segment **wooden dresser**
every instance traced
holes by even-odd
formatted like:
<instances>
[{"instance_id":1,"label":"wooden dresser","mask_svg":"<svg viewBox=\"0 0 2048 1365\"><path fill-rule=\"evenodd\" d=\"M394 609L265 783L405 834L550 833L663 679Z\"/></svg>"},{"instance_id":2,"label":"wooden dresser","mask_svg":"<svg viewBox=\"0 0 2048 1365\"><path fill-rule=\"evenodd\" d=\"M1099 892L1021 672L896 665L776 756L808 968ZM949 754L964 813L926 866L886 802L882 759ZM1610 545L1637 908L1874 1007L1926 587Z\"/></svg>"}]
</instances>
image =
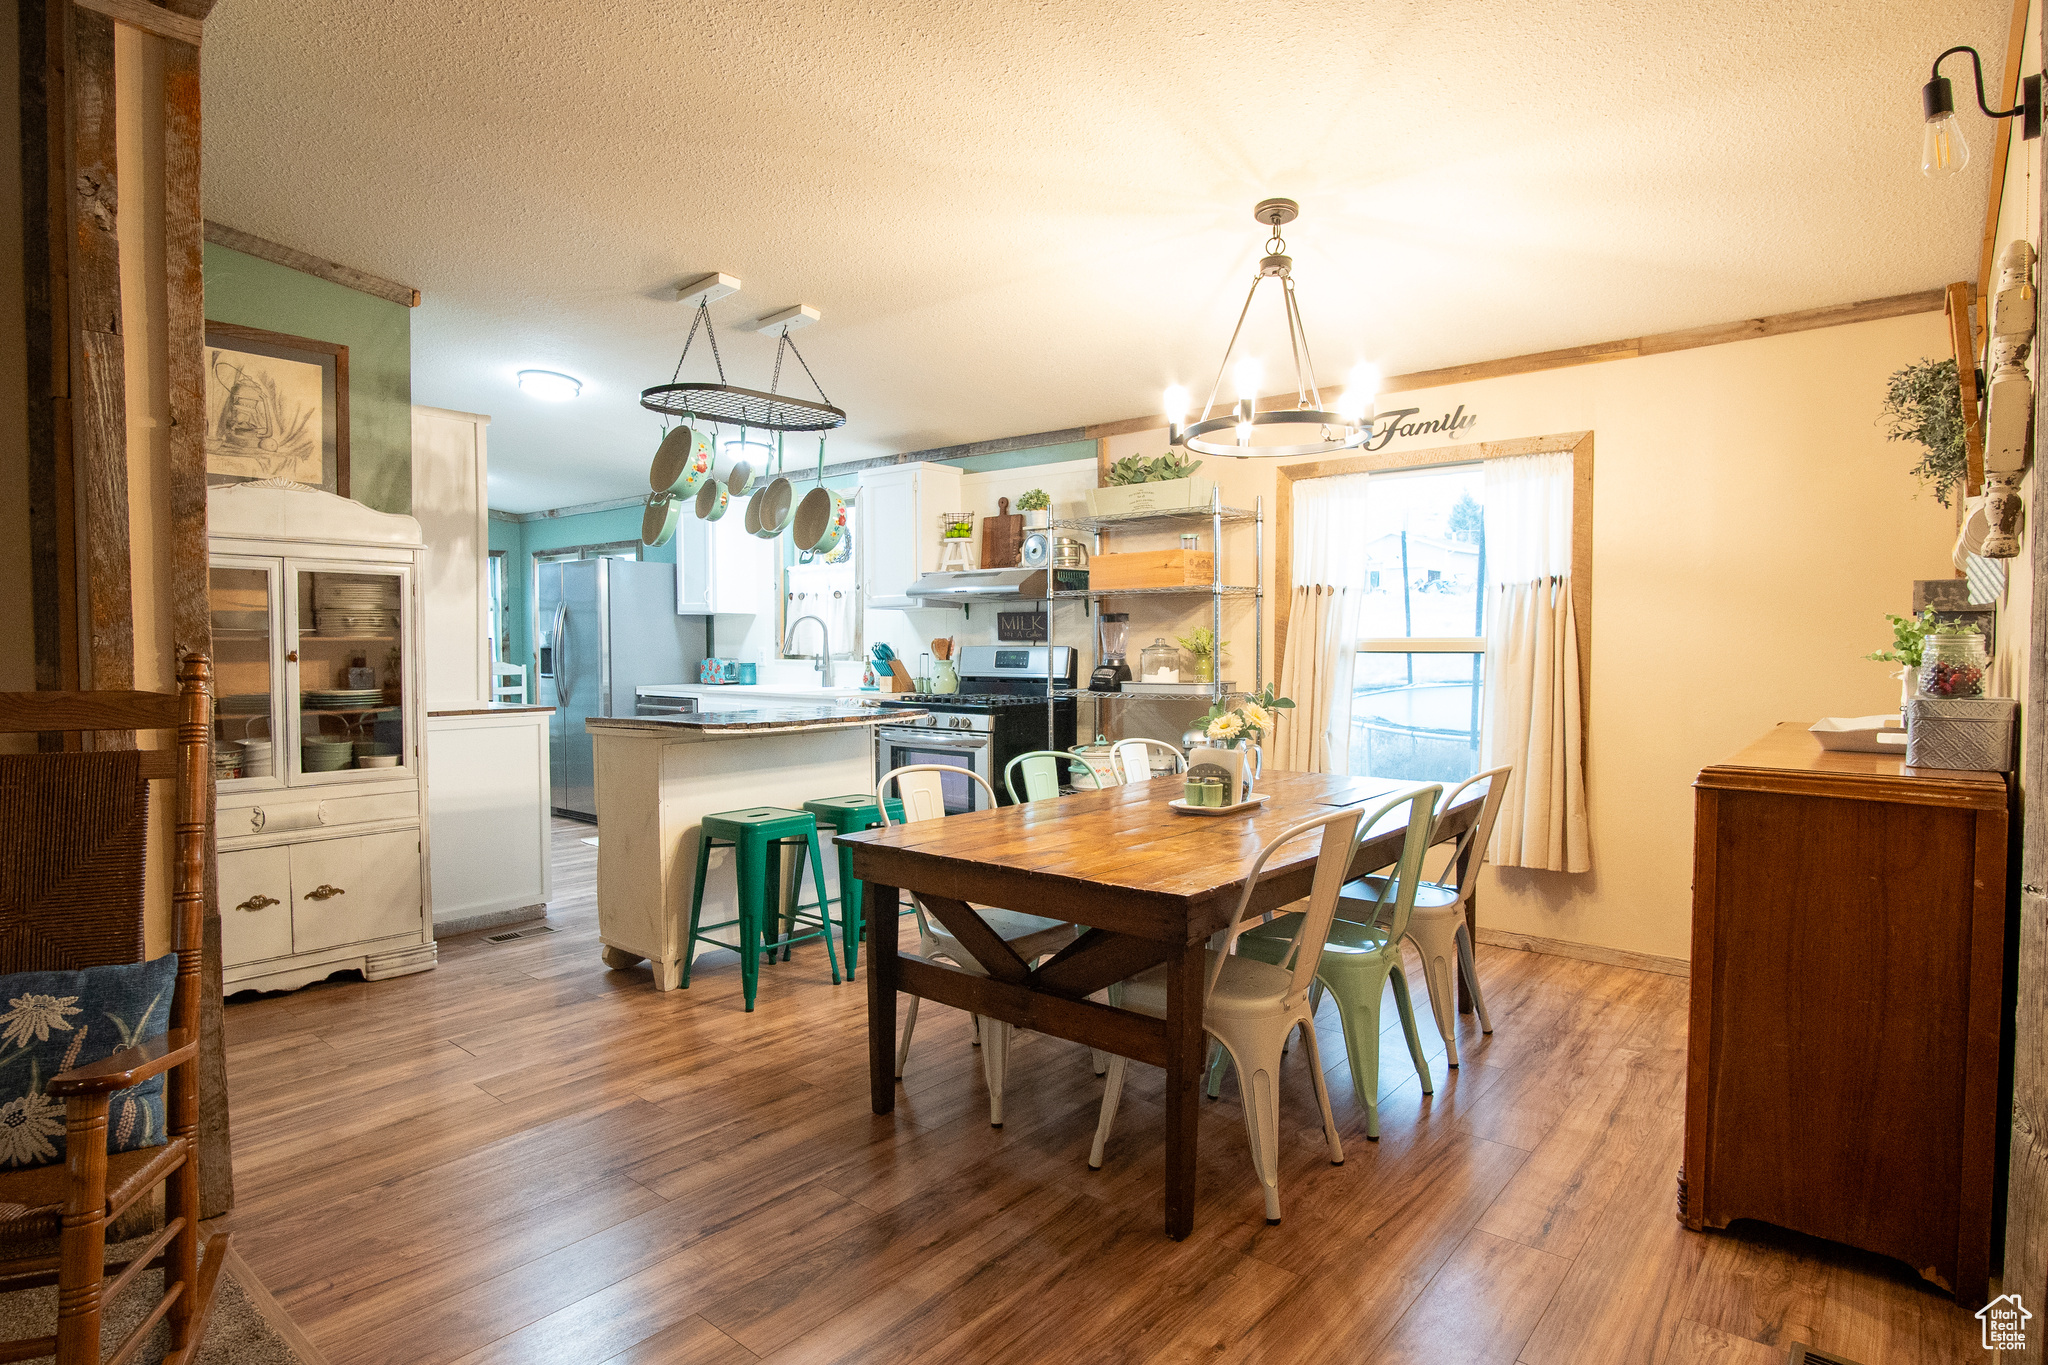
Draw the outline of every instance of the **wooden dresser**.
<instances>
[{"instance_id":1,"label":"wooden dresser","mask_svg":"<svg viewBox=\"0 0 2048 1365\"><path fill-rule=\"evenodd\" d=\"M1991 1267L1995 1170L2002 1110L2000 1064L2006 977L2008 778L1996 773L1907 768L1898 757L1823 751L1802 724L1783 724L1727 762L1704 769L1697 782L1686 1140L1680 1182L1680 1220L1696 1231L1751 1218L1898 1258L1972 1307L1984 1301Z\"/></svg>"}]
</instances>

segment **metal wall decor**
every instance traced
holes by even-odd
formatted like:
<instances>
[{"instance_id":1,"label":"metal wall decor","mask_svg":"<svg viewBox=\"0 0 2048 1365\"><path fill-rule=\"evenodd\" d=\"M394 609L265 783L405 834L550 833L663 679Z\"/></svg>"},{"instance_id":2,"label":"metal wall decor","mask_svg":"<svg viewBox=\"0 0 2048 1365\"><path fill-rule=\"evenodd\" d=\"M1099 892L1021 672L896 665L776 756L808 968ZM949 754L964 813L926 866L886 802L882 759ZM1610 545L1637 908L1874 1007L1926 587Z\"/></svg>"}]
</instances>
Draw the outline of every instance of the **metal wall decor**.
<instances>
[{"instance_id":1,"label":"metal wall decor","mask_svg":"<svg viewBox=\"0 0 2048 1365\"><path fill-rule=\"evenodd\" d=\"M1299 217L1297 202L1277 197L1257 204L1253 217L1271 231L1259 267L1198 422L1183 429L1187 396L1177 385L1167 391L1166 404L1170 443L1204 455L1280 458L1330 453L1357 448L1374 437L1371 401L1379 379L1369 366L1358 367L1334 410L1326 409L1313 372L1313 364L1296 294L1296 287L1281 227ZM1256 360L1242 363L1237 372L1238 401L1212 418L1222 384L1260 284L1269 279L1278 279L1296 378L1297 404L1294 409L1257 412L1260 372ZM1286 444L1252 445L1255 428L1290 425L1316 436Z\"/></svg>"}]
</instances>

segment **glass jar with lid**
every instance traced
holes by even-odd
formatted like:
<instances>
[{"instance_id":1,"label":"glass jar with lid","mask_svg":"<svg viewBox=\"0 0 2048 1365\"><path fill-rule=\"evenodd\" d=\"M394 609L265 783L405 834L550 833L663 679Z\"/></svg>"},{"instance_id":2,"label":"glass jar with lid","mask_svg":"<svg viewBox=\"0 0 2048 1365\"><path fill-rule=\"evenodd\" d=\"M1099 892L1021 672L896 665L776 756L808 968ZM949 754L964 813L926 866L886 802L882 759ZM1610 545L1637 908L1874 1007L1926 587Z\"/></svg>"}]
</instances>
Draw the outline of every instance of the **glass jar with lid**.
<instances>
[{"instance_id":1,"label":"glass jar with lid","mask_svg":"<svg viewBox=\"0 0 2048 1365\"><path fill-rule=\"evenodd\" d=\"M1139 681L1148 684L1178 684L1181 680L1181 651L1162 637L1157 637L1153 645L1141 651Z\"/></svg>"},{"instance_id":2,"label":"glass jar with lid","mask_svg":"<svg viewBox=\"0 0 2048 1365\"><path fill-rule=\"evenodd\" d=\"M1922 663L1918 673L1919 692L1922 697L1948 699L1970 699L1984 697L1987 659L1983 635L1974 628L1938 630L1924 637Z\"/></svg>"}]
</instances>

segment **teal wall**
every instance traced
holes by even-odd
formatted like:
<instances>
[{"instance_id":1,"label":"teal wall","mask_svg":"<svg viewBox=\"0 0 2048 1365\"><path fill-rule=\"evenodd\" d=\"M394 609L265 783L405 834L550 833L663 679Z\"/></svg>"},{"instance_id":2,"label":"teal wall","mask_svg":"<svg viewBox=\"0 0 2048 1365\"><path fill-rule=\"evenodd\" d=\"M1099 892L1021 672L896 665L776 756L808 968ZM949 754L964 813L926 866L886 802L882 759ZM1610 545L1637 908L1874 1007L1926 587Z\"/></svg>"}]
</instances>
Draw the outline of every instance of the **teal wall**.
<instances>
[{"instance_id":1,"label":"teal wall","mask_svg":"<svg viewBox=\"0 0 2048 1365\"><path fill-rule=\"evenodd\" d=\"M378 510L405 514L411 511L410 308L211 243L204 246L204 300L207 319L345 345L349 348L350 497Z\"/></svg>"}]
</instances>

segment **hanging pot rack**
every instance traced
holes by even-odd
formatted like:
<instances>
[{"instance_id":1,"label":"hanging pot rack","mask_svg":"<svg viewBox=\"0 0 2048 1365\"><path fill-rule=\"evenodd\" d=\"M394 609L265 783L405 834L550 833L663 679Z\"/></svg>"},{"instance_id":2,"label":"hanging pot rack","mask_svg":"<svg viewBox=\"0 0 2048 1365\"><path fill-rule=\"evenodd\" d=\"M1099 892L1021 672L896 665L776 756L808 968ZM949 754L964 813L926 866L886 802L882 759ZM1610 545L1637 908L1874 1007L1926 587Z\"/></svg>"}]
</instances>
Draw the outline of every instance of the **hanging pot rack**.
<instances>
[{"instance_id":1,"label":"hanging pot rack","mask_svg":"<svg viewBox=\"0 0 2048 1365\"><path fill-rule=\"evenodd\" d=\"M727 383L706 301L700 301L671 382L641 391L641 407L668 417L686 418L779 432L824 432L844 425L848 414L830 402L785 327L780 334L770 390L765 392ZM705 331L719 378L719 383L677 381L700 324ZM819 396L817 402L777 393L785 351L794 355Z\"/></svg>"}]
</instances>

